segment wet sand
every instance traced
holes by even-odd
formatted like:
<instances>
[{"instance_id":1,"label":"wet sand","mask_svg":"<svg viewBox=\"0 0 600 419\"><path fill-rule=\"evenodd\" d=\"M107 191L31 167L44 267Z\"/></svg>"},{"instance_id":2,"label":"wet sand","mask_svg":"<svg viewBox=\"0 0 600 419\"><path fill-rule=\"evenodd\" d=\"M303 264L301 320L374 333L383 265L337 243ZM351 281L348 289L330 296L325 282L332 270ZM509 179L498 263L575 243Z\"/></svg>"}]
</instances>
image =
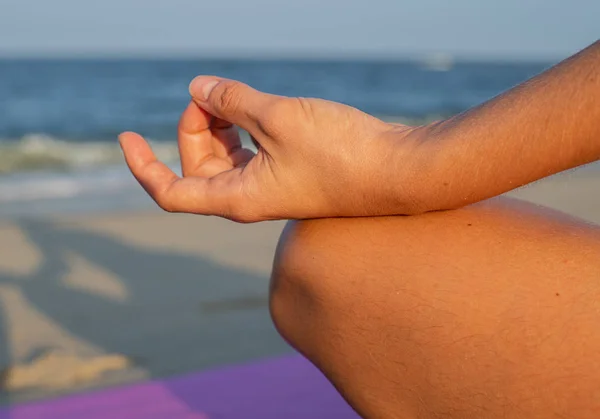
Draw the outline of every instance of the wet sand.
<instances>
[{"instance_id":1,"label":"wet sand","mask_svg":"<svg viewBox=\"0 0 600 419\"><path fill-rule=\"evenodd\" d=\"M267 304L268 278L277 239L283 226L282 222L240 225L214 218L167 214L151 211L8 219L0 221L0 364L2 368L2 402L17 402L181 373L286 354L293 352L277 334L270 321ZM600 224L600 169L589 168L555 177L515 192L511 195L556 208Z\"/></svg>"}]
</instances>

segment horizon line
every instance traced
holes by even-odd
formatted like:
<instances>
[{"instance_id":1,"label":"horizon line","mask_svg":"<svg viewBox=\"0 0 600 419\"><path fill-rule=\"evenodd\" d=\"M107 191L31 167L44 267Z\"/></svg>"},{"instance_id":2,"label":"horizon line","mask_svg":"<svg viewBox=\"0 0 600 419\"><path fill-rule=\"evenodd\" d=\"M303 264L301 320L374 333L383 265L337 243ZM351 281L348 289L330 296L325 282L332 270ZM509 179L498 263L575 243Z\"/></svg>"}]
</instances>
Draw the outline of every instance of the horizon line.
<instances>
[{"instance_id":1,"label":"horizon line","mask_svg":"<svg viewBox=\"0 0 600 419\"><path fill-rule=\"evenodd\" d=\"M546 63L558 62L569 55L496 54L458 54L429 52L413 53L348 53L344 54L328 52L302 52L286 53L276 52L244 53L222 53L195 51L80 51L42 52L9 52L0 50L0 60L162 60L167 61L171 60L226 61L367 61L390 62L425 62L438 59L449 61L453 63L461 62Z\"/></svg>"}]
</instances>

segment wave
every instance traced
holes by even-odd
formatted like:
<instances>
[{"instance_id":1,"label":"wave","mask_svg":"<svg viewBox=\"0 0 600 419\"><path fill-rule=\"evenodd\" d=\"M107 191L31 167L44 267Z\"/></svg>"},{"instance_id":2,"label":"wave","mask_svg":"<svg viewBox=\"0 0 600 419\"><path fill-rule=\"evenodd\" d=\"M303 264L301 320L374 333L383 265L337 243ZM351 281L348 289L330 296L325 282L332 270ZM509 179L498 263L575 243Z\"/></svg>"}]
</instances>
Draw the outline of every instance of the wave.
<instances>
[{"instance_id":1,"label":"wave","mask_svg":"<svg viewBox=\"0 0 600 419\"><path fill-rule=\"evenodd\" d=\"M29 134L18 140L0 140L0 174L31 171L63 171L84 170L123 163L123 156L117 142L95 141L75 142L58 139L42 134ZM159 159L166 161L173 161L177 159L177 145L173 142L153 142L152 146Z\"/></svg>"},{"instance_id":2,"label":"wave","mask_svg":"<svg viewBox=\"0 0 600 419\"><path fill-rule=\"evenodd\" d=\"M101 140L94 141L90 140L78 141L61 139L45 134L31 133L19 139L0 139L0 175L21 172L43 171L48 172L61 172L82 171L108 166L123 165L123 156L117 141ZM159 159L166 162L177 162L179 156L176 141L151 141L152 148ZM383 120L392 123L401 123L411 125L420 125L438 119L440 115L431 115L430 117L422 118L384 117ZM249 137L246 133L242 132L242 143L247 147L254 149Z\"/></svg>"}]
</instances>

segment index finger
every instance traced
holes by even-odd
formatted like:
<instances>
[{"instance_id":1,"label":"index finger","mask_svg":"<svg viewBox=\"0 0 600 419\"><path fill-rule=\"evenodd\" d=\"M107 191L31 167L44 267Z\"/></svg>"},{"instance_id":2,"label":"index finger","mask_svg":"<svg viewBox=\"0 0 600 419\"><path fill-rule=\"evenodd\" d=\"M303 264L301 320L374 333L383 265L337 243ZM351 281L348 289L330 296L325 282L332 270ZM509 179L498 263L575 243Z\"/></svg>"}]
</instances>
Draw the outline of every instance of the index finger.
<instances>
[{"instance_id":1,"label":"index finger","mask_svg":"<svg viewBox=\"0 0 600 419\"><path fill-rule=\"evenodd\" d=\"M139 134L128 132L120 135L119 140L128 166L134 176L149 195L163 210L170 212L181 212L208 215L225 215L224 200L219 198L211 184L211 179L199 177L181 178L162 162L158 160L147 142Z\"/></svg>"}]
</instances>

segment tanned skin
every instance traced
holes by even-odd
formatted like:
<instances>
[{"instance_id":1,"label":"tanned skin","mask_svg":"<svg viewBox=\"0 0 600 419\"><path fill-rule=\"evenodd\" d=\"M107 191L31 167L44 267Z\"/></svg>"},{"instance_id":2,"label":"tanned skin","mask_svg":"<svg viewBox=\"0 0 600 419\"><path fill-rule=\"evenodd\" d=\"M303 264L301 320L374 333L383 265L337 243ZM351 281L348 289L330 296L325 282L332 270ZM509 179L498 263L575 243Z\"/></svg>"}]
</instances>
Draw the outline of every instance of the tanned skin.
<instances>
[{"instance_id":1,"label":"tanned skin","mask_svg":"<svg viewBox=\"0 0 600 419\"><path fill-rule=\"evenodd\" d=\"M261 93L241 83L212 76L198 76L189 87L193 99L180 120L179 140L183 177L179 177L157 159L140 135L126 132L119 139L131 171L156 202L167 211L221 216L241 223L292 218L281 238L272 274L271 303L272 316L282 336L321 369L358 413L368 418L600 418L600 228L543 208L495 196L544 177L600 159L600 41L570 58L495 98L450 119L419 127L392 125L350 107L317 99L289 98ZM259 146L258 153L242 148L236 125L248 131Z\"/></svg>"}]
</instances>

